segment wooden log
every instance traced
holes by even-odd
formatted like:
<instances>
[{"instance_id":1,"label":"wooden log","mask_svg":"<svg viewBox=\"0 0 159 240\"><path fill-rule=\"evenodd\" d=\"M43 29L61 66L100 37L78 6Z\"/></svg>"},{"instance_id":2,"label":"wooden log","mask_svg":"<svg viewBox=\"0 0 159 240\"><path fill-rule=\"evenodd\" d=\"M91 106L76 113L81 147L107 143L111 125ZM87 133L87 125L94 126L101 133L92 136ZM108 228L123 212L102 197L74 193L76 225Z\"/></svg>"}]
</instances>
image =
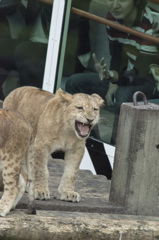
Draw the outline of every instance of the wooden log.
<instances>
[{"instance_id":1,"label":"wooden log","mask_svg":"<svg viewBox=\"0 0 159 240\"><path fill-rule=\"evenodd\" d=\"M37 215L27 215L25 211L16 210L11 212L4 218L0 218L0 240L44 240L42 239L50 240L94 240L105 240L107 239L112 240L116 240L120 239L125 240L153 240L158 239L159 233L159 222L157 217L128 216L124 215L88 213L70 212L37 211Z\"/></svg>"},{"instance_id":2,"label":"wooden log","mask_svg":"<svg viewBox=\"0 0 159 240\"><path fill-rule=\"evenodd\" d=\"M157 204L158 204L159 174L159 105L149 103L146 105L141 103L136 106L132 103L124 103L121 107L118 129L115 157L111 186L109 200L111 203L125 207L126 211L131 214L151 215L156 216L158 215Z\"/></svg>"}]
</instances>

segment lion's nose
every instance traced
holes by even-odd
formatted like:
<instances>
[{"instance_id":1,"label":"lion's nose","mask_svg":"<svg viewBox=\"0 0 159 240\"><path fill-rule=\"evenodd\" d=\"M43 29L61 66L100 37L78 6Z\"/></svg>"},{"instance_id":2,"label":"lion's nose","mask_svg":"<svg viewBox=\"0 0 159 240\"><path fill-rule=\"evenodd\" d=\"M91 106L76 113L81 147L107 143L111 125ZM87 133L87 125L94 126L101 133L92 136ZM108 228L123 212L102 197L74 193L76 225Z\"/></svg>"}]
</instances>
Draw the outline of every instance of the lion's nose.
<instances>
[{"instance_id":1,"label":"lion's nose","mask_svg":"<svg viewBox=\"0 0 159 240\"><path fill-rule=\"evenodd\" d=\"M94 119L90 119L86 118L89 123L93 122Z\"/></svg>"}]
</instances>

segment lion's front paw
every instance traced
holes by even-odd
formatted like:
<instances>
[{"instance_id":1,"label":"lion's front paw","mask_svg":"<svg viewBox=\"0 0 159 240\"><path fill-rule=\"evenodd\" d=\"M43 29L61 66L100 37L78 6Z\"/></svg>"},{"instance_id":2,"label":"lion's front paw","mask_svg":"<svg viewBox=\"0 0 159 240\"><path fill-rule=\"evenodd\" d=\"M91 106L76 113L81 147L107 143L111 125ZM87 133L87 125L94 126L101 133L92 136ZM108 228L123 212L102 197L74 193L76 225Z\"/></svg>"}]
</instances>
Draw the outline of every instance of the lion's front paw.
<instances>
[{"instance_id":1,"label":"lion's front paw","mask_svg":"<svg viewBox=\"0 0 159 240\"><path fill-rule=\"evenodd\" d=\"M37 188L39 189L35 189L35 199L42 200L46 200L50 199L50 193L49 189L41 189Z\"/></svg>"},{"instance_id":2,"label":"lion's front paw","mask_svg":"<svg viewBox=\"0 0 159 240\"><path fill-rule=\"evenodd\" d=\"M72 191L66 191L68 192L64 191L66 192L60 192L58 197L57 198L63 201L75 202L79 202L81 199L80 195L76 192Z\"/></svg>"}]
</instances>

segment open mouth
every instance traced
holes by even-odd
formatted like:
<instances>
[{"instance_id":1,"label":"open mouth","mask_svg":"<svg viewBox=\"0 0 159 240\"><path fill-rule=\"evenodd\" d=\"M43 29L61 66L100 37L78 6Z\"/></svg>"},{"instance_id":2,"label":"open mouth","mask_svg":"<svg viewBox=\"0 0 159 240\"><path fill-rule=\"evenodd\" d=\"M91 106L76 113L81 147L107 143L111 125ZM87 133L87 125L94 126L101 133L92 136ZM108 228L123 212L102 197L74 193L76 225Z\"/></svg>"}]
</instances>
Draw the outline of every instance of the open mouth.
<instances>
[{"instance_id":1,"label":"open mouth","mask_svg":"<svg viewBox=\"0 0 159 240\"><path fill-rule=\"evenodd\" d=\"M85 124L81 122L77 121L75 123L75 127L77 132L80 137L84 138L88 136L91 130L92 125L90 124Z\"/></svg>"}]
</instances>

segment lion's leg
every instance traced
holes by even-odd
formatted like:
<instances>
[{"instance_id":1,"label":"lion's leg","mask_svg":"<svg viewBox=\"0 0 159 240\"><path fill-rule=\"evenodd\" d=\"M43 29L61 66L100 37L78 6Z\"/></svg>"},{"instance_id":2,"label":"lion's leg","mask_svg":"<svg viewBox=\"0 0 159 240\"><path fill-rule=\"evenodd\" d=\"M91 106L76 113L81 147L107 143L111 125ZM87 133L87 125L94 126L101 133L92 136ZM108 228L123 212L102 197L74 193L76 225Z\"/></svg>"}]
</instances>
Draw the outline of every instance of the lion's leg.
<instances>
[{"instance_id":1,"label":"lion's leg","mask_svg":"<svg viewBox=\"0 0 159 240\"><path fill-rule=\"evenodd\" d=\"M50 199L50 194L48 184L49 173L47 165L48 160L49 156L49 152L47 147L44 142L36 140L35 145L35 198L38 199L42 200L45 199Z\"/></svg>"},{"instance_id":2,"label":"lion's leg","mask_svg":"<svg viewBox=\"0 0 159 240\"><path fill-rule=\"evenodd\" d=\"M1 163L3 164L2 176L3 174L4 191L3 195L0 201L0 216L5 216L11 209L15 204L16 199L19 191L17 184L18 183L21 166L21 161L22 161L21 157L16 155L12 155L12 161L10 160L10 156L9 154L5 156L5 162ZM9 164L7 163L10 162ZM16 165L15 163L16 161Z\"/></svg>"},{"instance_id":3,"label":"lion's leg","mask_svg":"<svg viewBox=\"0 0 159 240\"><path fill-rule=\"evenodd\" d=\"M36 214L35 205L35 158L34 160L35 154L34 147L33 142L32 142L28 149L26 157L27 164L28 180L27 178L28 188L28 196L29 200L28 209L28 214Z\"/></svg>"},{"instance_id":4,"label":"lion's leg","mask_svg":"<svg viewBox=\"0 0 159 240\"><path fill-rule=\"evenodd\" d=\"M69 151L65 153L65 162L64 173L61 180L60 184L58 188L59 198L60 200L76 202L79 202L81 198L79 194L76 192L74 190L75 183L77 176L79 168L84 152L83 150L79 151L78 153L78 151L73 154Z\"/></svg>"},{"instance_id":5,"label":"lion's leg","mask_svg":"<svg viewBox=\"0 0 159 240\"><path fill-rule=\"evenodd\" d=\"M25 191L27 182L26 183L26 179L22 176L24 175L20 174L17 188L18 188L18 193L14 202L14 204L13 204L11 209L15 209L16 206L18 202L19 202L23 195Z\"/></svg>"}]
</instances>

